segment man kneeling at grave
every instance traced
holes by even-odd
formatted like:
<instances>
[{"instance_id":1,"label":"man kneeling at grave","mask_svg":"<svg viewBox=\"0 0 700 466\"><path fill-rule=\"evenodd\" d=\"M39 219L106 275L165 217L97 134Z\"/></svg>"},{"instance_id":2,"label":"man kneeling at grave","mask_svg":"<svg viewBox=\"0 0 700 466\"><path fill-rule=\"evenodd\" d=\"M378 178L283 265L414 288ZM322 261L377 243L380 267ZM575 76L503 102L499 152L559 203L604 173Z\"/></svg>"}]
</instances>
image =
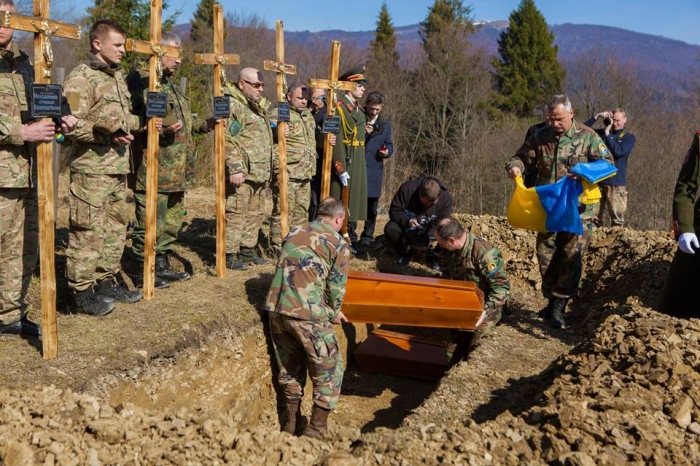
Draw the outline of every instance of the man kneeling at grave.
<instances>
[{"instance_id":1,"label":"man kneeling at grave","mask_svg":"<svg viewBox=\"0 0 700 466\"><path fill-rule=\"evenodd\" d=\"M476 236L465 230L461 224L453 218L448 218L440 221L436 229L436 240L441 249L440 263L444 278L474 282L485 295L484 309L473 334L466 334L467 338L459 332L453 332L453 338L457 337L457 348L452 358L463 356L463 351L469 346L474 346L480 337L486 332L490 331L500 320L502 316L502 311L509 294L510 284L506 274L505 264L501 256L501 251L482 238Z\"/></svg>"},{"instance_id":2,"label":"man kneeling at grave","mask_svg":"<svg viewBox=\"0 0 700 466\"><path fill-rule=\"evenodd\" d=\"M414 251L429 250L427 259L430 266L435 269L439 268L436 257L429 248L434 239L435 227L439 221L451 215L452 209L452 196L444 185L434 177L426 177L407 181L402 184L394 196L389 211L389 221L386 225L384 231L386 241L394 246L399 256L398 265L407 265L411 260Z\"/></svg>"}]
</instances>

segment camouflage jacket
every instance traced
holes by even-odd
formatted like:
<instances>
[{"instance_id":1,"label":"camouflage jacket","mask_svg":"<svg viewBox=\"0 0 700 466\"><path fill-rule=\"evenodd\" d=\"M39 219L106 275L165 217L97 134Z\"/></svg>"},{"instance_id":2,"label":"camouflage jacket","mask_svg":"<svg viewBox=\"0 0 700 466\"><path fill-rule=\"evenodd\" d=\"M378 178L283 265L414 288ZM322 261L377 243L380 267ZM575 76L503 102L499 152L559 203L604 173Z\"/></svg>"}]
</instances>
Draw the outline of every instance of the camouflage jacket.
<instances>
[{"instance_id":1,"label":"camouflage jacket","mask_svg":"<svg viewBox=\"0 0 700 466\"><path fill-rule=\"evenodd\" d=\"M229 174L244 173L246 181L257 182L270 181L273 159L273 138L267 111L268 102L263 98L258 102L249 99L235 85L227 84L224 89L224 94L231 96L230 107L230 116L225 138L226 167Z\"/></svg>"},{"instance_id":2,"label":"camouflage jacket","mask_svg":"<svg viewBox=\"0 0 700 466\"><path fill-rule=\"evenodd\" d=\"M690 147L687 152L684 160L675 186L673 204L673 209L674 231L677 237L684 233L694 233L700 236L700 195L698 197L700 184L700 130L694 136Z\"/></svg>"},{"instance_id":3,"label":"camouflage jacket","mask_svg":"<svg viewBox=\"0 0 700 466\"><path fill-rule=\"evenodd\" d=\"M34 143L25 143L22 137L22 123L28 123L21 118L28 118L29 111L27 99L34 77L34 71L28 56L19 50L13 42L11 50L0 50L0 188L17 188L30 187L32 183L32 158L34 154Z\"/></svg>"},{"instance_id":4,"label":"camouflage jacket","mask_svg":"<svg viewBox=\"0 0 700 466\"><path fill-rule=\"evenodd\" d=\"M88 52L88 62L79 65L71 71L64 83L64 92L74 116L78 118L77 128L67 135L70 145L70 167L73 172L100 174L127 174L130 169L130 147L112 143L113 134L118 131L126 133L140 131L142 123L139 117L131 114L130 95L120 68L111 67L100 61L92 54Z\"/></svg>"},{"instance_id":5,"label":"camouflage jacket","mask_svg":"<svg viewBox=\"0 0 700 466\"><path fill-rule=\"evenodd\" d=\"M300 112L293 108L290 108L289 135L286 139L286 154L287 170L290 180L300 181L309 180L315 174L317 157L315 135L316 124L314 119L309 110L304 109ZM275 127L277 123L277 107L271 112L270 119ZM274 171L278 172L278 163L275 163ZM273 159L278 162L278 156Z\"/></svg>"},{"instance_id":6,"label":"camouflage jacket","mask_svg":"<svg viewBox=\"0 0 700 466\"><path fill-rule=\"evenodd\" d=\"M570 129L561 135L557 135L551 126L545 127L528 138L506 165L506 169L513 167L519 167L525 175L537 169L536 185L552 184L568 174L573 166L581 162L591 162L603 159L614 165L613 158L607 147L594 130L578 123L574 120ZM579 204L580 216L585 219L594 217L598 208L597 202L590 204Z\"/></svg>"},{"instance_id":7,"label":"camouflage jacket","mask_svg":"<svg viewBox=\"0 0 700 466\"><path fill-rule=\"evenodd\" d=\"M178 192L194 186L196 181L196 157L193 133L207 131L206 121L193 122L189 99L186 95L182 94L174 84L169 76L162 76L160 92L167 93L167 103L168 113L164 119L164 126L167 126L168 120L181 121L184 126L176 133L159 134L158 161L158 192ZM133 112L145 119L147 97L149 85L149 73L147 69L132 69L126 79L131 96ZM147 133L143 132L136 137L132 145L133 157L133 172L137 175L135 190L146 190L146 167Z\"/></svg>"},{"instance_id":8,"label":"camouflage jacket","mask_svg":"<svg viewBox=\"0 0 700 466\"><path fill-rule=\"evenodd\" d=\"M510 284L506 274L505 264L501 256L501 251L493 246L487 241L467 232L467 238L461 251L450 252L443 250L441 254L441 263L445 277L455 280L474 282L485 294L485 310L495 310L505 305L509 292Z\"/></svg>"},{"instance_id":9,"label":"camouflage jacket","mask_svg":"<svg viewBox=\"0 0 700 466\"><path fill-rule=\"evenodd\" d=\"M284 241L275 272L263 309L267 311L280 313L301 320L324 322L329 321L336 317L341 309L342 301L344 297L350 258L349 247L339 234L325 220L319 219L304 225L293 228Z\"/></svg>"}]
</instances>

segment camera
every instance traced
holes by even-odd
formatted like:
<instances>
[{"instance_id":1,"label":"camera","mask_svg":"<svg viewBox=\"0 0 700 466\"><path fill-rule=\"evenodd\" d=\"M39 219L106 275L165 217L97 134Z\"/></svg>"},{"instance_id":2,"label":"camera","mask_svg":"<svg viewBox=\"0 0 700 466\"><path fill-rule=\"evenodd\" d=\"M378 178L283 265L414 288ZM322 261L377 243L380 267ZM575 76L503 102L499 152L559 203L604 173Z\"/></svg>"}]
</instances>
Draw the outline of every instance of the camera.
<instances>
[{"instance_id":1,"label":"camera","mask_svg":"<svg viewBox=\"0 0 700 466\"><path fill-rule=\"evenodd\" d=\"M613 119L605 117L603 121L604 126L606 126L606 127L612 124L612 120Z\"/></svg>"}]
</instances>

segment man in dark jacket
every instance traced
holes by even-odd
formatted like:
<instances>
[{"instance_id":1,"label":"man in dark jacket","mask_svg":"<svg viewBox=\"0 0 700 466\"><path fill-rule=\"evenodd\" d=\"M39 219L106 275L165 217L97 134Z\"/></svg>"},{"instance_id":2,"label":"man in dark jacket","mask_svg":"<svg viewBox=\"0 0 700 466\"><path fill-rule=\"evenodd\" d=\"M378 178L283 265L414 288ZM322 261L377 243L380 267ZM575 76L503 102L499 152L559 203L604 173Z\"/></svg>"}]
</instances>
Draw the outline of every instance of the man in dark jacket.
<instances>
[{"instance_id":1,"label":"man in dark jacket","mask_svg":"<svg viewBox=\"0 0 700 466\"><path fill-rule=\"evenodd\" d=\"M398 265L406 265L411 261L413 249L427 249L434 240L436 226L441 219L449 217L452 212L452 197L445 186L438 180L432 177L423 178L410 180L402 184L393 198L389 213L390 221L386 224L384 232L386 240L395 247L400 256ZM433 266L437 268L437 257L430 255L429 260Z\"/></svg>"},{"instance_id":2,"label":"man in dark jacket","mask_svg":"<svg viewBox=\"0 0 700 466\"><path fill-rule=\"evenodd\" d=\"M383 178L384 162L393 154L393 144L391 138L391 124L381 113L386 98L381 92L375 91L369 94L365 102L366 125L365 148L365 159L367 175L367 217L360 240L361 244L368 245L372 242L375 230L379 199L381 195Z\"/></svg>"}]
</instances>

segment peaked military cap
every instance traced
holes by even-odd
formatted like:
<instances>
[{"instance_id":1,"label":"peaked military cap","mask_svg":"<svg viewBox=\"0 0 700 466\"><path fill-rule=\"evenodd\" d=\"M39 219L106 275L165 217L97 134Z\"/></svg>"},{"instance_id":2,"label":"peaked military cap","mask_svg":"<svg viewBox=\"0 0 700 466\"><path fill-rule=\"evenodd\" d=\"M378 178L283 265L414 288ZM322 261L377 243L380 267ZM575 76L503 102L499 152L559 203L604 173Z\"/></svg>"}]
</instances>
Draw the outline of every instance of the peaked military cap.
<instances>
[{"instance_id":1,"label":"peaked military cap","mask_svg":"<svg viewBox=\"0 0 700 466\"><path fill-rule=\"evenodd\" d=\"M341 76L339 78L340 81L346 81L364 84L366 84L368 81L365 76L365 65L357 65L349 70Z\"/></svg>"}]
</instances>

